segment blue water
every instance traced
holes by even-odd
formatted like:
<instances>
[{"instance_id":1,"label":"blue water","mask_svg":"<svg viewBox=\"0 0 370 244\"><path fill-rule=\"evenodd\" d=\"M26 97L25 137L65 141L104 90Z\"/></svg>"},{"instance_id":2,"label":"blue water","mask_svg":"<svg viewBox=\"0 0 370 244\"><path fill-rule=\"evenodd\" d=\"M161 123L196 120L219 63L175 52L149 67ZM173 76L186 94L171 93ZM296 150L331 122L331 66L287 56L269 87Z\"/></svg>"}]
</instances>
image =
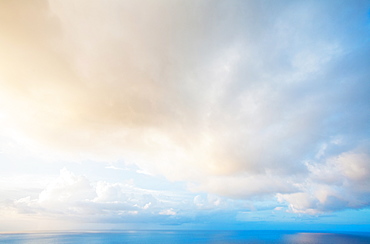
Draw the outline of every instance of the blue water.
<instances>
[{"instance_id":1,"label":"blue water","mask_svg":"<svg viewBox=\"0 0 370 244\"><path fill-rule=\"evenodd\" d=\"M200 243L225 244L244 243L263 244L267 243L284 244L326 244L330 243L337 244L361 244L370 243L370 234L352 233L343 234L333 233L306 233L283 231L117 231L113 232L70 232L26 233L14 233L0 234L0 243L35 244L68 244L72 243L85 244L99 244L106 243L110 244L127 243L139 244L152 243L174 243L178 244L187 243Z\"/></svg>"}]
</instances>

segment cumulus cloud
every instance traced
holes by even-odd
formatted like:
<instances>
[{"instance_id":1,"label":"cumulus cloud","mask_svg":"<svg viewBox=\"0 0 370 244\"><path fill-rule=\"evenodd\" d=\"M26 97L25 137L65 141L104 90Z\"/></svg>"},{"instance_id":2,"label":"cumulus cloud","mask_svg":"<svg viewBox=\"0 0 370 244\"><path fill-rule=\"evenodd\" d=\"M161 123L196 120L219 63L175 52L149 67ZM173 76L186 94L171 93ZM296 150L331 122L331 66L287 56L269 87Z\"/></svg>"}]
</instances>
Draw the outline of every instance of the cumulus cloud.
<instances>
[{"instance_id":1,"label":"cumulus cloud","mask_svg":"<svg viewBox=\"0 0 370 244\"><path fill-rule=\"evenodd\" d=\"M93 222L101 221L112 222L120 221L129 223L132 222L143 222L157 218L163 219L162 215L167 216L177 215L176 209L180 209L185 210L191 208L192 199L177 194L172 192L158 191L152 191L136 187L131 182L125 183L111 183L103 181L92 182L84 176L80 175L76 175L66 169L62 169L59 176L48 184L48 186L40 192L37 198L28 196L9 202L6 207L13 212L23 215L36 216L69 220L73 219L79 221L84 221L88 219ZM133 219L132 216L138 216Z\"/></svg>"},{"instance_id":2,"label":"cumulus cloud","mask_svg":"<svg viewBox=\"0 0 370 244\"><path fill-rule=\"evenodd\" d=\"M75 225L79 223L105 223L116 224L123 223L128 225L138 223L156 223L160 225L180 225L188 222L203 224L213 222L224 222L223 218L227 215L230 222L248 220L237 220L239 211L256 210L251 202L235 200L210 194L200 194L196 195L183 192L149 190L135 186L131 180L124 182L91 181L85 176L76 174L64 168L60 172L59 176L49 182L47 186L39 192L38 196L26 196L16 199L8 199L5 203L0 201L0 215L7 219L37 219L42 222L54 222L53 226L49 226L45 228L52 228L58 226L70 228L71 224ZM275 204L266 208L272 210Z\"/></svg>"},{"instance_id":3,"label":"cumulus cloud","mask_svg":"<svg viewBox=\"0 0 370 244\"><path fill-rule=\"evenodd\" d=\"M341 210L348 208L360 208L367 207L370 203L370 173L369 166L370 158L368 154L353 151L340 154L341 155L329 158L326 162L321 164L315 163L308 163L308 167L310 171L310 175L306 178L306 182L297 187L302 191L296 193L286 194L278 194L277 197L280 202L288 201L290 212L316 214L332 211Z\"/></svg>"},{"instance_id":4,"label":"cumulus cloud","mask_svg":"<svg viewBox=\"0 0 370 244\"><path fill-rule=\"evenodd\" d=\"M162 211L158 213L161 215L176 215L176 212L172 209L168 209L164 210L162 210Z\"/></svg>"},{"instance_id":5,"label":"cumulus cloud","mask_svg":"<svg viewBox=\"0 0 370 244\"><path fill-rule=\"evenodd\" d=\"M369 205L366 189L369 160L369 87L368 3L364 1L350 2L327 1L323 2L307 1L288 2L234 1L80 1L52 1L39 1L31 6L4 1L2 10L7 21L1 21L2 31L0 66L2 125L17 132L15 139L30 138L32 144L37 142L44 151L46 147L68 156L101 160L121 159L139 166L146 173L163 175L172 180L185 180L193 183L190 189L236 198L245 198L278 194L280 201L287 201L295 212L316 212ZM110 202L121 197L120 186L99 184L96 189L96 201ZM73 195L65 195L63 191L69 184L67 179L42 193L45 198L57 192L67 199L73 199ZM84 178L71 178L76 186L87 199L92 199Z\"/></svg>"}]
</instances>

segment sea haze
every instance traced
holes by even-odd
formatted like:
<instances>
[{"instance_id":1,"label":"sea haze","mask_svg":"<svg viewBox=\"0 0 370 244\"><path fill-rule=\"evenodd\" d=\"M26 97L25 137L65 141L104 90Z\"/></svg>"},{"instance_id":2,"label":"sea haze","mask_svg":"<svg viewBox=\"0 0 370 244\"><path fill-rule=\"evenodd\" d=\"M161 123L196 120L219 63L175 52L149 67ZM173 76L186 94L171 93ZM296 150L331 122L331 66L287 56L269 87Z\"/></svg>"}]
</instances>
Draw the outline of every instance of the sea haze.
<instances>
[{"instance_id":1,"label":"sea haze","mask_svg":"<svg viewBox=\"0 0 370 244\"><path fill-rule=\"evenodd\" d=\"M34 244L53 243L57 244L76 243L87 243L91 244L110 243L188 243L255 243L262 244L266 243L285 244L325 244L329 243L342 244L361 244L370 243L370 233L363 233L359 232L355 233L323 233L305 232L283 231L187 231L184 230L180 231L121 231L99 232L45 232L23 233L8 233L0 234L0 243Z\"/></svg>"}]
</instances>

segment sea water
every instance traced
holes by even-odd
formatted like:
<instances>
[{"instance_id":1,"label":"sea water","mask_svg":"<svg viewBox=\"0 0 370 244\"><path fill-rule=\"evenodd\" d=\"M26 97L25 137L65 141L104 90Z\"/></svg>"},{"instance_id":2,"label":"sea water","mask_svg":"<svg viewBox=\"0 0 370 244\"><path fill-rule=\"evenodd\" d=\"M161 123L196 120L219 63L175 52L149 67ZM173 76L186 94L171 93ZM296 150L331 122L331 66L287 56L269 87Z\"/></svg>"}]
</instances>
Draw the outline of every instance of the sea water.
<instances>
[{"instance_id":1,"label":"sea water","mask_svg":"<svg viewBox=\"0 0 370 244\"><path fill-rule=\"evenodd\" d=\"M156 243L174 243L178 244L187 243L206 243L219 244L245 243L264 244L268 243L283 244L326 244L330 243L337 244L361 244L370 243L370 233L311 233L284 231L111 231L109 232L62 232L28 233L6 233L0 234L0 243L33 244L72 244L76 243L81 244L106 244L131 243L135 244Z\"/></svg>"}]
</instances>

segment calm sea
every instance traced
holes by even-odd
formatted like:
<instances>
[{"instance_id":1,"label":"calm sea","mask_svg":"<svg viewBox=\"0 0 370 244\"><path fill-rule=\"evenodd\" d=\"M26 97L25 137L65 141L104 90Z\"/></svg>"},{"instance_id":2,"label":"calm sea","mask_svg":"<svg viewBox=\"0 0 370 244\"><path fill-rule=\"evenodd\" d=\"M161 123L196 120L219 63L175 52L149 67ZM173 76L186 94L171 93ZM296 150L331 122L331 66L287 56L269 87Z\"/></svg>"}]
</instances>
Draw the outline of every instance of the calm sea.
<instances>
[{"instance_id":1,"label":"calm sea","mask_svg":"<svg viewBox=\"0 0 370 244\"><path fill-rule=\"evenodd\" d=\"M74 243L83 244L99 244L106 243L110 244L127 243L139 244L150 243L174 243L178 244L185 243L210 243L214 244L225 243L248 243L263 244L267 243L284 244L331 244L361 244L370 243L370 234L352 233L341 234L335 233L309 233L282 231L115 231L113 232L70 232L26 233L8 233L0 234L0 243L35 244L47 244L45 243L60 244Z\"/></svg>"}]
</instances>

